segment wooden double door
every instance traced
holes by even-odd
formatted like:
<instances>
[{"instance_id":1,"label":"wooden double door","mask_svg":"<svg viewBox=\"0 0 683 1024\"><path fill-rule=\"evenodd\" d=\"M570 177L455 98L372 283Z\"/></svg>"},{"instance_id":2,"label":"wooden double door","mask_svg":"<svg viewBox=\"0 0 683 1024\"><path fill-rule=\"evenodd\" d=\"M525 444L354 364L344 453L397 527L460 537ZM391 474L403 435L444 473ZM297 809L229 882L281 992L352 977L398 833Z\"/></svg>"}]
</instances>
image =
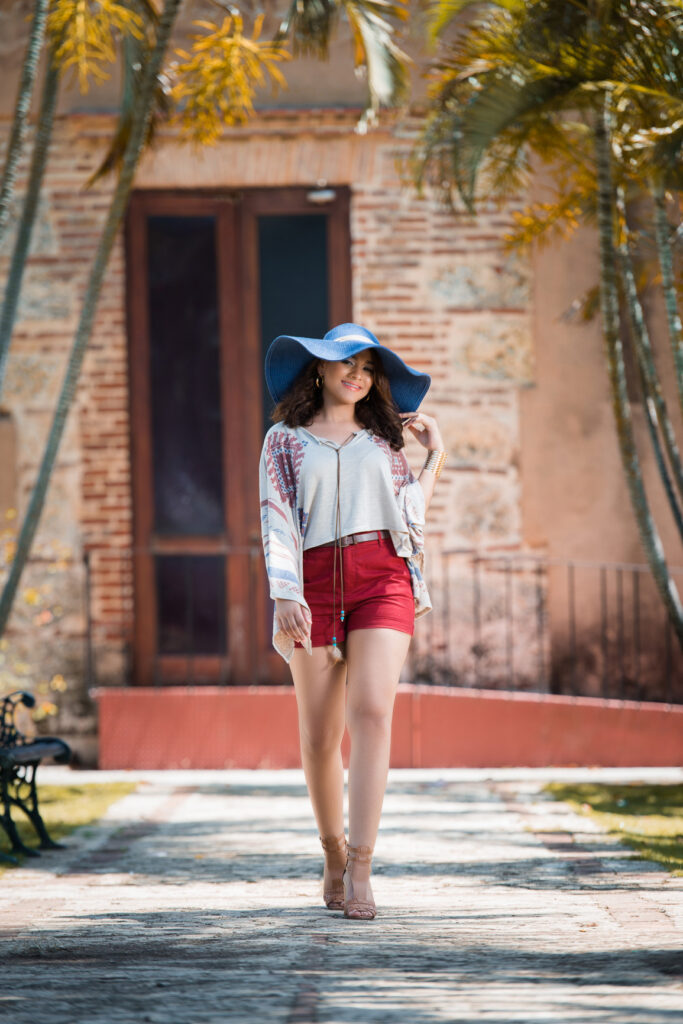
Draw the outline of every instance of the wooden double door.
<instances>
[{"instance_id":1,"label":"wooden double door","mask_svg":"<svg viewBox=\"0 0 683 1024\"><path fill-rule=\"evenodd\" d=\"M285 663L271 648L272 606L268 596L260 539L258 460L272 409L263 374L264 353L273 337L281 333L321 337L332 325L352 319L348 190L280 189L201 193L139 191L132 196L126 225L126 253L134 520L134 681L141 685L282 682L289 678Z\"/></svg>"}]
</instances>

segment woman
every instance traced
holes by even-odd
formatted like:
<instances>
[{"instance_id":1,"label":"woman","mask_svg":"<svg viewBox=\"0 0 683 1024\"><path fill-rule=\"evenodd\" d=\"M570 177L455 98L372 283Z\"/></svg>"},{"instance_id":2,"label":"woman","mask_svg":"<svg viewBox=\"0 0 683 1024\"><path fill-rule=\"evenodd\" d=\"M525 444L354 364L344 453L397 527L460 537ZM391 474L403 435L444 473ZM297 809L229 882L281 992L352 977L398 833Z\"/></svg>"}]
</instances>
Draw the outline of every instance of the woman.
<instances>
[{"instance_id":1,"label":"woman","mask_svg":"<svg viewBox=\"0 0 683 1024\"><path fill-rule=\"evenodd\" d=\"M416 618L432 608L422 575L424 515L446 455L435 418L416 411L431 383L430 377L411 368L360 324L341 324L320 340L282 335L272 342L265 360L266 381L276 405L261 457L260 476L262 534L271 595L275 602L273 645L291 666L298 708L302 763L325 855L323 889L326 906L355 919L373 919L376 913L370 880L371 859L379 824L389 765L391 723L395 694ZM346 723L351 743L349 770L349 844L344 834L341 742ZM416 481L404 455L403 429L409 429L429 453Z\"/></svg>"}]
</instances>

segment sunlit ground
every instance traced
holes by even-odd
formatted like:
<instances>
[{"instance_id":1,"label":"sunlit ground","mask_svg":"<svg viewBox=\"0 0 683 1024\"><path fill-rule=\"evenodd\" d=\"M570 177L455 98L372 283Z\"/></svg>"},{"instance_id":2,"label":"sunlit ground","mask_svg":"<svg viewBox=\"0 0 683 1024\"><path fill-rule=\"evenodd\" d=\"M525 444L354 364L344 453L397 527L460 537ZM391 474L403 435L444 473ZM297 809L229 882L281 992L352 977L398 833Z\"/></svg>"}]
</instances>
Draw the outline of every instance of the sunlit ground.
<instances>
[{"instance_id":1,"label":"sunlit ground","mask_svg":"<svg viewBox=\"0 0 683 1024\"><path fill-rule=\"evenodd\" d=\"M593 818L610 833L615 835L644 858L666 865L676 874L683 874L683 785L669 784L630 784L624 785L585 783L572 784L553 782L544 787L546 791L557 799L567 802L576 810Z\"/></svg>"},{"instance_id":2,"label":"sunlit ground","mask_svg":"<svg viewBox=\"0 0 683 1024\"><path fill-rule=\"evenodd\" d=\"M27 859L21 869L5 872L0 889L0 1010L15 1024L123 1024L148 1020L156 1024L243 1024L247 1022L346 1024L670 1024L681 1019L683 881L629 850L599 824L541 790L544 783L650 783L683 783L681 769L555 770L391 771L373 866L378 915L374 922L349 922L322 904L322 855L302 772L251 771L138 773L118 779L101 772L102 782L140 784L110 807L99 824L87 825L64 840L66 849ZM99 780L94 772L73 780L67 769L45 767L45 781L78 791Z\"/></svg>"},{"instance_id":3,"label":"sunlit ground","mask_svg":"<svg viewBox=\"0 0 683 1024\"><path fill-rule=\"evenodd\" d=\"M51 837L57 841L71 833L76 828L93 824L101 818L111 804L136 789L138 782L115 781L117 782L91 783L76 785L38 785L39 808ZM20 809L15 807L12 811L12 816L23 842L30 847L37 847L37 836ZM4 831L0 829L0 852L6 854L10 852L10 843ZM0 861L0 872L7 870L9 864ZM23 855L14 855L21 861Z\"/></svg>"}]
</instances>

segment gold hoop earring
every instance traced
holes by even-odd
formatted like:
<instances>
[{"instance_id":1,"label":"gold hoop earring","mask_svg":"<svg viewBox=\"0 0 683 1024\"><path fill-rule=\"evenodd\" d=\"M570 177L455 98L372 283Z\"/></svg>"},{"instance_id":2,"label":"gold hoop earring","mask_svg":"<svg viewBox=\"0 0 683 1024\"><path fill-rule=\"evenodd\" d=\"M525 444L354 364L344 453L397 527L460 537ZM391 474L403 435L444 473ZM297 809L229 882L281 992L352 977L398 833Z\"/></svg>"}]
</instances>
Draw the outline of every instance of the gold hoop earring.
<instances>
[{"instance_id":1,"label":"gold hoop earring","mask_svg":"<svg viewBox=\"0 0 683 1024\"><path fill-rule=\"evenodd\" d=\"M321 389L323 384L324 379L319 376L317 376L315 382L316 388Z\"/></svg>"}]
</instances>

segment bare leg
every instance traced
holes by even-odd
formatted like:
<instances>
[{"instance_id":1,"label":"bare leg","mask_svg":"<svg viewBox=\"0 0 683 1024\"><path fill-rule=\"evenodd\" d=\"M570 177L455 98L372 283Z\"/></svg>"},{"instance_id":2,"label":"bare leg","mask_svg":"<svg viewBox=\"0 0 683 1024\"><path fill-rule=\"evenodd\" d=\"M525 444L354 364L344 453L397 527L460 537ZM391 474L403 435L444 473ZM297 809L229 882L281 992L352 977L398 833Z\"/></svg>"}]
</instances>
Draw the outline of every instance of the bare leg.
<instances>
[{"instance_id":1,"label":"bare leg","mask_svg":"<svg viewBox=\"0 0 683 1024\"><path fill-rule=\"evenodd\" d=\"M351 751L349 767L349 845L374 848L385 790L389 763L393 706L400 674L410 643L410 635L393 630L376 628L351 631L347 636L348 687L347 706L347 720L351 741ZM373 900L369 879L370 865L360 862L355 865L350 879L352 894L362 900Z\"/></svg>"},{"instance_id":2,"label":"bare leg","mask_svg":"<svg viewBox=\"0 0 683 1024\"><path fill-rule=\"evenodd\" d=\"M295 649L290 663L297 701L302 763L309 793L320 836L324 838L341 835L344 831L343 801L344 779L341 746L345 723L344 716L346 665L332 662L325 648L313 648L312 658L302 649ZM342 850L327 852L324 888L329 889L332 883L329 871L339 876L345 865L346 853Z\"/></svg>"}]
</instances>

